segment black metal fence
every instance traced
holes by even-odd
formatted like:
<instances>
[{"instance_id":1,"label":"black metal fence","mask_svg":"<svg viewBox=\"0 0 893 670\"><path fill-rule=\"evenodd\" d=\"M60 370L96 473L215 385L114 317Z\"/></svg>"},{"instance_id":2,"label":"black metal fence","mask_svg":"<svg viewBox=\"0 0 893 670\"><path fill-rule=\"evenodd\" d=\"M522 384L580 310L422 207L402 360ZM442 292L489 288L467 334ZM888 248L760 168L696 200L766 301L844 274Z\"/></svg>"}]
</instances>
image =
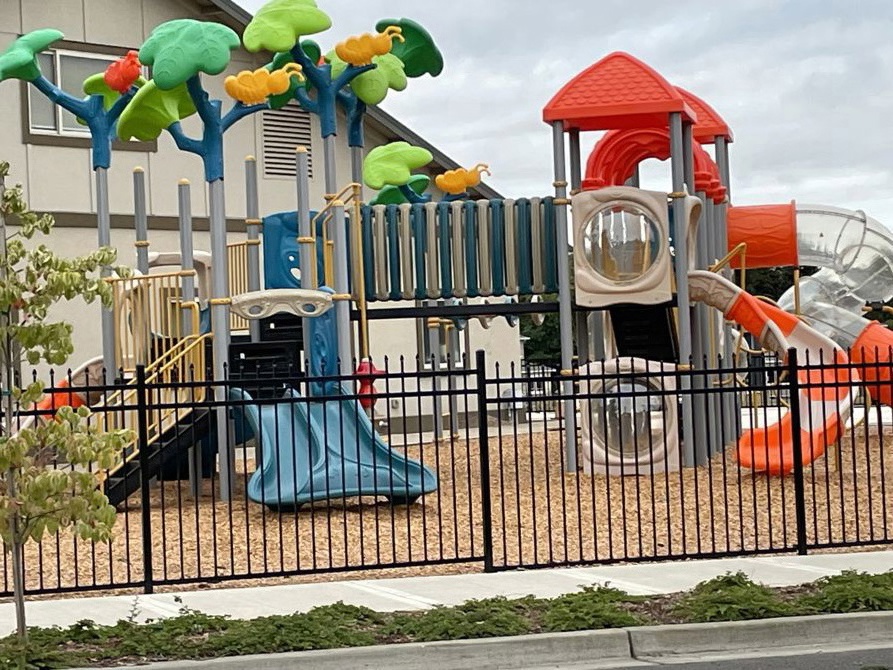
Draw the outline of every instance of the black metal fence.
<instances>
[{"instance_id":1,"label":"black metal fence","mask_svg":"<svg viewBox=\"0 0 893 670\"><path fill-rule=\"evenodd\" d=\"M103 486L120 511L113 540L95 546L63 531L26 551L26 580L29 593L140 588L326 573L461 564L473 570L742 555L886 544L890 543L893 463L887 444L893 435L889 408L867 401L865 378L890 380L890 363L868 368L795 360L783 364L719 365L704 369L654 365L649 370L593 365L562 377L558 370L532 377L519 368L492 366L481 352L464 366L435 369L383 360L374 414L365 414L350 377L333 384L292 372L213 383L184 379L153 384L140 375L123 392L119 386L70 389L89 396L99 425L132 427L141 438L124 455L127 465L106 476ZM0 597L12 592L11 568L5 555L0 564ZM774 476L745 467L744 462L771 462L782 471ZM694 435L680 435L681 415L689 411L696 420ZM227 416L225 436L218 433L216 413ZM575 435L567 440L568 408L573 412ZM103 405L95 400L117 393L117 402ZM228 485L221 475L229 461L233 476Z\"/></svg>"}]
</instances>

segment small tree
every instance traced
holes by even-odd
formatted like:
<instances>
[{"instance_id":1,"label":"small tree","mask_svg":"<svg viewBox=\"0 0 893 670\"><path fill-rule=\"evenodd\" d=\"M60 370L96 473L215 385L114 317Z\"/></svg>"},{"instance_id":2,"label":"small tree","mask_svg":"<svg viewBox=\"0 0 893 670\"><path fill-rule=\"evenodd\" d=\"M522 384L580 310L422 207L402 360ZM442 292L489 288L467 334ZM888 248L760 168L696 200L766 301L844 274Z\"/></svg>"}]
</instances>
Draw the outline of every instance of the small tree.
<instances>
[{"instance_id":1,"label":"small tree","mask_svg":"<svg viewBox=\"0 0 893 670\"><path fill-rule=\"evenodd\" d=\"M44 245L27 245L37 234L49 235L54 225L52 217L31 212L23 198L21 187L5 188L10 164L0 161L0 346L0 386L4 398L2 431L0 437L0 537L4 550L12 554L13 584L19 637L26 638L24 599L24 545L29 541L40 543L45 536L69 527L78 537L96 542L108 539L115 521L115 511L98 485L97 472L113 468L133 434L125 430L104 431L89 421L89 409L62 407L55 418L18 429L14 417L16 407L31 407L43 396L44 383L38 380L22 388L16 384L14 371L21 359L32 365L42 362L62 366L73 351L71 324L49 321L49 310L56 302L82 297L88 304L97 301L111 305L111 286L98 275L102 267L115 262L116 252L107 247L77 258L60 259ZM8 217L18 219L18 231L5 230ZM65 470L50 467L55 461L69 464Z\"/></svg>"}]
</instances>

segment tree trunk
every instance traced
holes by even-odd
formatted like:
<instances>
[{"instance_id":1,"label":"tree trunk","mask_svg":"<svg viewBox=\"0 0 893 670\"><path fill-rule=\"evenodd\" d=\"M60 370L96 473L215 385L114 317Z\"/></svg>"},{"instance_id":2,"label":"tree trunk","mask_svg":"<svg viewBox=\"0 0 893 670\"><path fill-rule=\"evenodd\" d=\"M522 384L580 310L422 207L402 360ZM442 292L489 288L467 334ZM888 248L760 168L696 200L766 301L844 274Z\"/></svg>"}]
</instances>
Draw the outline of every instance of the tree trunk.
<instances>
[{"instance_id":1,"label":"tree trunk","mask_svg":"<svg viewBox=\"0 0 893 670\"><path fill-rule=\"evenodd\" d=\"M20 638L25 639L27 635L24 596L24 562L23 543L20 537L20 520L18 510L14 508L11 518L13 588L17 625L17 632ZM13 419L15 412L15 402L12 395L12 390L15 385L14 343L8 335L0 351L2 359L0 386L3 396L3 431L6 437L13 435ZM0 257L5 261L7 249L6 217L0 212ZM17 493L14 469L10 469L6 474L7 480L7 496L14 504ZM8 311L1 316L5 325L9 325L13 315ZM0 177L0 197L5 191L5 180ZM0 282L6 278L5 269L0 269Z\"/></svg>"}]
</instances>

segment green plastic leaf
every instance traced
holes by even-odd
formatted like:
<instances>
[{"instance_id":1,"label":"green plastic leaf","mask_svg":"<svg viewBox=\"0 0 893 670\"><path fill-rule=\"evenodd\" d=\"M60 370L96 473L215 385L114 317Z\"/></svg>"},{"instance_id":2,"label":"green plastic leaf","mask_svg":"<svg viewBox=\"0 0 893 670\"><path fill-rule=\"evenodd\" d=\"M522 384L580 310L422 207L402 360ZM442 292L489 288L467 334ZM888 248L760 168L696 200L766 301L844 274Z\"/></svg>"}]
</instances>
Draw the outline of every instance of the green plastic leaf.
<instances>
[{"instance_id":1,"label":"green plastic leaf","mask_svg":"<svg viewBox=\"0 0 893 670\"><path fill-rule=\"evenodd\" d=\"M301 40L301 48L313 64L318 64L322 56L322 50L319 44L313 40Z\"/></svg>"},{"instance_id":2,"label":"green plastic leaf","mask_svg":"<svg viewBox=\"0 0 893 670\"><path fill-rule=\"evenodd\" d=\"M30 81L38 78L41 74L37 60L37 54L41 53L54 43L64 37L62 32L52 29L42 29L33 31L18 38L0 55L0 81L15 78Z\"/></svg>"},{"instance_id":3,"label":"green plastic leaf","mask_svg":"<svg viewBox=\"0 0 893 670\"><path fill-rule=\"evenodd\" d=\"M390 53L400 59L404 64L405 74L412 79L427 74L435 77L442 73L444 65L443 57L433 38L424 27L410 19L402 18L400 19L383 19L376 24L376 30L382 32L389 26L396 26L401 28L404 42L395 39Z\"/></svg>"},{"instance_id":4,"label":"green plastic leaf","mask_svg":"<svg viewBox=\"0 0 893 670\"><path fill-rule=\"evenodd\" d=\"M173 89L166 90L159 88L152 79L144 85L130 102L118 120L117 129L119 138L126 141L134 138L141 141L150 141L155 139L170 125L195 113L196 110L184 83Z\"/></svg>"},{"instance_id":5,"label":"green plastic leaf","mask_svg":"<svg viewBox=\"0 0 893 670\"><path fill-rule=\"evenodd\" d=\"M296 75L290 76L290 85L288 90L283 93L269 96L267 100L271 109L280 109L294 99L294 94L297 89L301 87L306 86L307 82L301 79ZM267 64L266 69L272 71L280 69L289 63L295 62L290 52L280 52L275 55L271 63Z\"/></svg>"},{"instance_id":6,"label":"green plastic leaf","mask_svg":"<svg viewBox=\"0 0 893 670\"><path fill-rule=\"evenodd\" d=\"M110 88L105 81L104 73L97 73L87 78L83 83L83 92L87 95L99 95L103 96L103 105L106 110L110 109L121 96L119 92ZM140 89L146 84L146 80L141 76L136 79L133 85Z\"/></svg>"},{"instance_id":7,"label":"green plastic leaf","mask_svg":"<svg viewBox=\"0 0 893 670\"><path fill-rule=\"evenodd\" d=\"M376 68L363 73L352 80L350 87L359 99L368 104L378 104L385 99L389 90L403 91L407 86L408 80L403 71L403 62L391 54L373 57ZM335 52L332 51L326 55L326 60L331 63L333 78L340 76L349 65L340 59Z\"/></svg>"},{"instance_id":8,"label":"green plastic leaf","mask_svg":"<svg viewBox=\"0 0 893 670\"><path fill-rule=\"evenodd\" d=\"M230 62L232 50L240 48L239 36L229 27L216 23L185 19L167 21L155 28L139 52L140 62L153 68L153 79L157 87L163 90L173 89L200 73L215 75L222 73Z\"/></svg>"},{"instance_id":9,"label":"green plastic leaf","mask_svg":"<svg viewBox=\"0 0 893 670\"><path fill-rule=\"evenodd\" d=\"M401 204L406 202L406 198L398 186L386 185L370 202L371 205L376 205ZM407 184L417 195L422 195L427 188L430 182L430 178L426 175L413 175Z\"/></svg>"},{"instance_id":10,"label":"green plastic leaf","mask_svg":"<svg viewBox=\"0 0 893 670\"><path fill-rule=\"evenodd\" d=\"M246 49L251 52L266 50L274 53L289 51L299 42L302 35L309 35L321 32L331 27L332 23L330 17L317 7L315 0L271 0L260 8L246 28L243 37Z\"/></svg>"},{"instance_id":11,"label":"green plastic leaf","mask_svg":"<svg viewBox=\"0 0 893 670\"><path fill-rule=\"evenodd\" d=\"M408 184L412 177L411 171L425 166L433 160L433 155L428 150L400 141L377 147L368 153L364 161L363 168L364 183L372 189L380 190L386 185L400 186Z\"/></svg>"}]
</instances>

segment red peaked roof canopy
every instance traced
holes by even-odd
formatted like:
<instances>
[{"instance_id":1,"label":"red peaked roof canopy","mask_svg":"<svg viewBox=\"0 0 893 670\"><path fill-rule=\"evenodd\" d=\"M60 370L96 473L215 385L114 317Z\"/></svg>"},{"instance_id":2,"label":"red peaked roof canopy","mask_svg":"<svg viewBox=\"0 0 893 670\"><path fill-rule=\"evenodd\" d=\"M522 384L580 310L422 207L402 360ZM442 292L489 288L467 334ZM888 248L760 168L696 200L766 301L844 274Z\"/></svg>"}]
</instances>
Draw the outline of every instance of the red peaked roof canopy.
<instances>
[{"instance_id":1,"label":"red peaked roof canopy","mask_svg":"<svg viewBox=\"0 0 893 670\"><path fill-rule=\"evenodd\" d=\"M697 116L697 122L693 127L693 137L695 141L704 144L712 144L717 136L723 137L730 142L734 139L730 128L719 114L708 104L702 99L680 87L675 87L689 106L694 110Z\"/></svg>"},{"instance_id":2,"label":"red peaked roof canopy","mask_svg":"<svg viewBox=\"0 0 893 670\"><path fill-rule=\"evenodd\" d=\"M543 120L548 123L563 121L566 129L577 129L585 131L667 126L669 113L679 113L692 122L699 121L696 112L681 92L670 84L654 69L627 53L615 52L606 56L579 74L562 88L543 109Z\"/></svg>"}]
</instances>

